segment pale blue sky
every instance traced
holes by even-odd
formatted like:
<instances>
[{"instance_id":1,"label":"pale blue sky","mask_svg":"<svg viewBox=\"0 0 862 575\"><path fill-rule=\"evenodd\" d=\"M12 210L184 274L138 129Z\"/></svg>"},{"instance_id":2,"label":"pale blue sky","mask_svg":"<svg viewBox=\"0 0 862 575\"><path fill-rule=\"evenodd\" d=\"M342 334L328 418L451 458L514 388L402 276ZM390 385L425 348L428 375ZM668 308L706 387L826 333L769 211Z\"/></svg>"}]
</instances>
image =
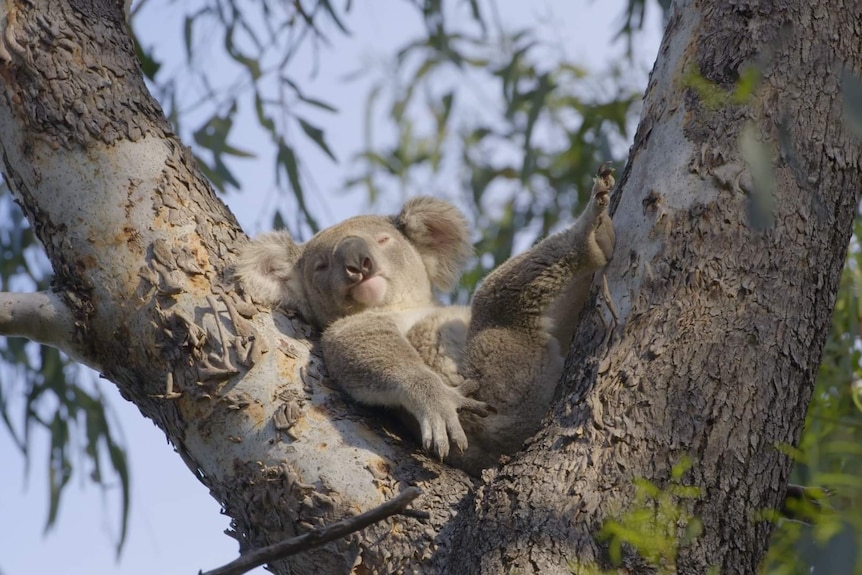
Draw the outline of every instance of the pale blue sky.
<instances>
[{"instance_id":1,"label":"pale blue sky","mask_svg":"<svg viewBox=\"0 0 862 575\"><path fill-rule=\"evenodd\" d=\"M46 467L47 438L40 434L34 437L29 475L25 476L24 462L4 431L0 431L0 563L0 575L60 574L65 575L105 575L195 574L233 560L237 553L237 544L223 533L229 522L216 503L168 445L163 434L131 404L123 400L108 382L101 383L119 422L129 449L132 483L131 521L126 546L118 561L112 545L117 535L117 499L115 494L104 495L77 472L65 494L57 525L44 535L48 498ZM326 131L328 142L338 157L345 160L361 147L363 104L367 83L344 84L342 77L419 33L418 12L402 0L365 0L353 3L353 13L346 19L353 37L332 34L333 48L323 51L318 75L311 80L306 69L295 74L308 94L320 97L339 109L339 115L314 117ZM607 41L617 30L624 0L587 2L583 0L498 0L503 22L521 26L552 14L550 33L555 33L571 60L596 69L622 51L622 46L609 47ZM324 226L357 212L364 204L362 193L335 196L348 172L345 165L334 165L310 145L300 141L305 151L300 153L317 186L310 203ZM268 158L231 164L245 191L225 199L250 234L268 227L272 211L266 204L273 199L273 169ZM179 51L183 23L165 0L151 0L138 25L144 45L158 45L160 58ZM646 67L652 63L660 38L660 17L651 5L650 20L638 44L638 58ZM242 148L254 150L260 136L249 131L239 131L233 143ZM645 85L646 74L639 81Z\"/></svg>"}]
</instances>

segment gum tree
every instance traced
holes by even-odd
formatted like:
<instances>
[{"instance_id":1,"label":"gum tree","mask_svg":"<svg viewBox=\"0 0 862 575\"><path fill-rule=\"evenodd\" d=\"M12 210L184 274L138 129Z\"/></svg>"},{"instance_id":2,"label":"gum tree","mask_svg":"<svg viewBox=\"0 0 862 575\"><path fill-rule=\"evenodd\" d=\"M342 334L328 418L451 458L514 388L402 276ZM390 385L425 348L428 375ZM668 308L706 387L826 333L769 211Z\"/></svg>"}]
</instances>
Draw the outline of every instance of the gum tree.
<instances>
[{"instance_id":1,"label":"gum tree","mask_svg":"<svg viewBox=\"0 0 862 575\"><path fill-rule=\"evenodd\" d=\"M145 87L120 2L39 0L2 3L0 131L4 176L50 259L55 274L50 291L1 294L0 331L52 345L103 374L165 432L178 453L233 519L233 535L248 551L373 508L413 485L424 492L412 505L426 514L397 515L329 545L270 564L274 572L420 571L424 573L586 572L609 561L600 527L630 510L634 480L688 488L676 501L678 538L689 543L657 558L684 572L752 573L766 550L771 525L755 513L779 506L792 463L776 446L796 443L813 386L860 191L860 146L845 124L845 84L862 73L859 7L835 10L822 1L678 2L673 6L632 149L615 196L616 257L606 274L617 320L603 307L582 318L560 391L542 429L519 453L475 480L421 455L412 442L382 433L373 416L349 404L327 383L313 334L296 314L263 309L238 292L228 270L244 234L202 175ZM620 558L634 573L649 570L629 546ZM695 515L703 529L692 530Z\"/></svg>"}]
</instances>

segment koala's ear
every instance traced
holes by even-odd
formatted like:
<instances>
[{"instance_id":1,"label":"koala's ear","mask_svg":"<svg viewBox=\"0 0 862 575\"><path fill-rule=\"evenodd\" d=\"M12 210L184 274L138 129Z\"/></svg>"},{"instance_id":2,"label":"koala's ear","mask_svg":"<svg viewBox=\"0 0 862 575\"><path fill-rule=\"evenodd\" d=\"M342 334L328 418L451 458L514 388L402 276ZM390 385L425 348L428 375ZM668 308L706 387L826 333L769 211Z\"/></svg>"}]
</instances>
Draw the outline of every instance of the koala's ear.
<instances>
[{"instance_id":1,"label":"koala's ear","mask_svg":"<svg viewBox=\"0 0 862 575\"><path fill-rule=\"evenodd\" d=\"M417 197L408 201L394 220L396 226L414 245L418 250L426 268L433 286L442 291L446 291L452 288L473 252L469 237L469 229L466 219L462 213L450 203L430 197Z\"/></svg>"},{"instance_id":2,"label":"koala's ear","mask_svg":"<svg viewBox=\"0 0 862 575\"><path fill-rule=\"evenodd\" d=\"M284 305L288 307L300 307L304 299L302 284L296 264L302 253L302 247L296 244L287 232L270 232L259 236L245 244L240 249L234 271L234 275L240 282L244 291L256 300L273 306Z\"/></svg>"}]
</instances>

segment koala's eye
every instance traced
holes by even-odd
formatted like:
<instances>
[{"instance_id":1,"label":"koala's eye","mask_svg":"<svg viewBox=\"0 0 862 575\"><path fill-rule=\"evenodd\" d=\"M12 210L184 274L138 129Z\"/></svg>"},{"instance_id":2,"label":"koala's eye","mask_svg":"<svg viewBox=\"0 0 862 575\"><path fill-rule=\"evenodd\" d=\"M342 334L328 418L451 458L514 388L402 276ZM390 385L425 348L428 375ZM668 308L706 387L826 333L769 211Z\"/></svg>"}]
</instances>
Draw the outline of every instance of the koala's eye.
<instances>
[{"instance_id":1,"label":"koala's eye","mask_svg":"<svg viewBox=\"0 0 862 575\"><path fill-rule=\"evenodd\" d=\"M328 268L328 262L325 260L319 260L314 264L314 268L313 268L315 272L324 271Z\"/></svg>"},{"instance_id":2,"label":"koala's eye","mask_svg":"<svg viewBox=\"0 0 862 575\"><path fill-rule=\"evenodd\" d=\"M391 240L391 236L387 235L382 235L377 238L377 241L379 245L383 245L385 244Z\"/></svg>"}]
</instances>

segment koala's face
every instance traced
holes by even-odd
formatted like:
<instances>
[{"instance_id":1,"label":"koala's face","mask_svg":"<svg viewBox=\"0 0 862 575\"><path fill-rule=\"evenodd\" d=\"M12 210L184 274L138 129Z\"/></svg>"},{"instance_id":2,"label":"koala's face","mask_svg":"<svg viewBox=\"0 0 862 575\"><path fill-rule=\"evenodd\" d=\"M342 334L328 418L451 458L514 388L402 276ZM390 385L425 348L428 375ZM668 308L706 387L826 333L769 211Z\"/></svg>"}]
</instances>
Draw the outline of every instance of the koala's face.
<instances>
[{"instance_id":1,"label":"koala's face","mask_svg":"<svg viewBox=\"0 0 862 575\"><path fill-rule=\"evenodd\" d=\"M302 280L306 301L313 312L319 325L324 326L341 317L374 308L389 310L432 304L433 300L431 279L418 249L402 231L397 228L392 218L377 216L358 216L322 231L316 235L305 245L297 266Z\"/></svg>"},{"instance_id":2,"label":"koala's face","mask_svg":"<svg viewBox=\"0 0 862 575\"><path fill-rule=\"evenodd\" d=\"M375 216L358 216L320 232L305 244L297 245L287 232L270 232L246 244L240 252L234 271L245 292L261 302L298 309L306 319L322 329L341 317L372 309L392 311L433 305L432 288L450 290L472 252L466 220L456 208L447 202L428 197L418 197L407 201L399 214L391 217Z\"/></svg>"}]
</instances>

